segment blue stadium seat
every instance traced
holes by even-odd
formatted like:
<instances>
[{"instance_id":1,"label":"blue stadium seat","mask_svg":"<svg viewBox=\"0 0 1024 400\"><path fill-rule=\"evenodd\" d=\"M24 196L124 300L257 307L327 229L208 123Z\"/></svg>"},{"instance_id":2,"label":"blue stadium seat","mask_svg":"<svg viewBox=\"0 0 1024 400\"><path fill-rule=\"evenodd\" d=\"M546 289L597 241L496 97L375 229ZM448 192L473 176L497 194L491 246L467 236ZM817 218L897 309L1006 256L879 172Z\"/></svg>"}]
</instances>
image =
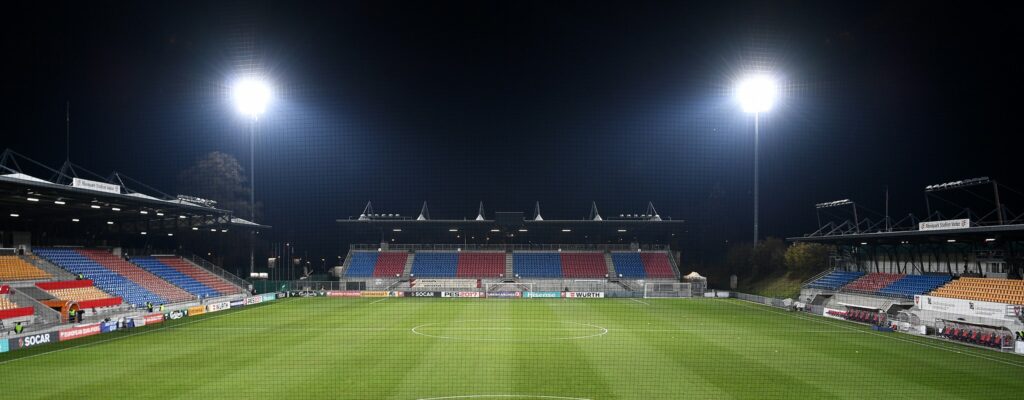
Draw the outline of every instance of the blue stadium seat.
<instances>
[{"instance_id":1,"label":"blue stadium seat","mask_svg":"<svg viewBox=\"0 0 1024 400\"><path fill-rule=\"evenodd\" d=\"M147 302L155 304L164 304L168 301L142 287L134 282L119 274L84 256L73 249L61 248L33 248L34 253L56 265L75 274L81 273L88 279L93 280L95 286L106 292L122 298L124 302L141 307Z\"/></svg>"},{"instance_id":2,"label":"blue stadium seat","mask_svg":"<svg viewBox=\"0 0 1024 400\"><path fill-rule=\"evenodd\" d=\"M525 278L562 278L562 266L560 254L556 252L531 252L519 253L517 252L513 254L513 270L516 275Z\"/></svg>"},{"instance_id":3,"label":"blue stadium seat","mask_svg":"<svg viewBox=\"0 0 1024 400\"><path fill-rule=\"evenodd\" d=\"M612 252L611 255L615 271L619 275L624 278L632 278L641 279L646 277L646 271L640 253L634 252Z\"/></svg>"},{"instance_id":4,"label":"blue stadium seat","mask_svg":"<svg viewBox=\"0 0 1024 400\"><path fill-rule=\"evenodd\" d=\"M212 289L190 277L152 257L137 257L130 259L133 263L153 274L160 277L174 285L180 287L194 296L205 297L214 297L219 296L218 292Z\"/></svg>"},{"instance_id":5,"label":"blue stadium seat","mask_svg":"<svg viewBox=\"0 0 1024 400\"><path fill-rule=\"evenodd\" d=\"M353 252L350 262L350 264L345 274L346 277L372 277L378 257L378 252L363 251Z\"/></svg>"},{"instance_id":6,"label":"blue stadium seat","mask_svg":"<svg viewBox=\"0 0 1024 400\"><path fill-rule=\"evenodd\" d=\"M836 270L806 285L807 288L814 288L821 289L836 290L856 280L865 274L861 272L840 271Z\"/></svg>"},{"instance_id":7,"label":"blue stadium seat","mask_svg":"<svg viewBox=\"0 0 1024 400\"><path fill-rule=\"evenodd\" d=\"M879 294L896 296L907 298L913 298L913 295L924 294L944 285L950 281L951 277L947 275L907 275L902 278L879 290Z\"/></svg>"},{"instance_id":8,"label":"blue stadium seat","mask_svg":"<svg viewBox=\"0 0 1024 400\"><path fill-rule=\"evenodd\" d=\"M414 256L411 273L418 278L456 278L459 255L457 252L417 252Z\"/></svg>"}]
</instances>

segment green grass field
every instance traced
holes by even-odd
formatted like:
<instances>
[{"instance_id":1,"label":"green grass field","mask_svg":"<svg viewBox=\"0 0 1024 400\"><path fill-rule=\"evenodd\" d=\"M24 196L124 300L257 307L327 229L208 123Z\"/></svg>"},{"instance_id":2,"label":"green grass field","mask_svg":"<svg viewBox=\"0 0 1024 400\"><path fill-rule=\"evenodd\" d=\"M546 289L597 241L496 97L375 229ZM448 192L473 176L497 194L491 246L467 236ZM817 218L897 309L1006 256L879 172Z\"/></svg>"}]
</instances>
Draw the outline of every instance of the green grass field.
<instances>
[{"instance_id":1,"label":"green grass field","mask_svg":"<svg viewBox=\"0 0 1024 400\"><path fill-rule=\"evenodd\" d=\"M415 299L366 299L303 298L197 317L127 332L121 332L0 355L0 394L19 399L139 398L224 399L285 398L432 399L506 399L803 398L880 399L1011 398L1024 392L1024 358L901 334L881 334L851 323L783 311L736 300L685 299L646 300L614 299L575 300Z\"/></svg>"}]
</instances>

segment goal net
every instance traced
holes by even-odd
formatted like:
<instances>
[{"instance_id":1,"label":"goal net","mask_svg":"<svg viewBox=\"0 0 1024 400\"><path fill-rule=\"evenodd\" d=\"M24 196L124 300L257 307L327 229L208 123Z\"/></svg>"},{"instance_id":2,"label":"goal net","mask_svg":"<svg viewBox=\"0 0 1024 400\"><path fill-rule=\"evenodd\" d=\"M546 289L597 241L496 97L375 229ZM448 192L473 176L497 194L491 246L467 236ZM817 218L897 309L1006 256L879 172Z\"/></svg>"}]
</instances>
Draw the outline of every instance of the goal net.
<instances>
[{"instance_id":1,"label":"goal net","mask_svg":"<svg viewBox=\"0 0 1024 400\"><path fill-rule=\"evenodd\" d=\"M495 282L491 283L486 283L484 286L487 297L522 297L522 292L526 292L533 291L534 287L534 283L524 283L502 282Z\"/></svg>"},{"instance_id":2,"label":"goal net","mask_svg":"<svg viewBox=\"0 0 1024 400\"><path fill-rule=\"evenodd\" d=\"M669 283L644 283L644 298L673 298L692 297L691 287L690 283L667 282Z\"/></svg>"}]
</instances>

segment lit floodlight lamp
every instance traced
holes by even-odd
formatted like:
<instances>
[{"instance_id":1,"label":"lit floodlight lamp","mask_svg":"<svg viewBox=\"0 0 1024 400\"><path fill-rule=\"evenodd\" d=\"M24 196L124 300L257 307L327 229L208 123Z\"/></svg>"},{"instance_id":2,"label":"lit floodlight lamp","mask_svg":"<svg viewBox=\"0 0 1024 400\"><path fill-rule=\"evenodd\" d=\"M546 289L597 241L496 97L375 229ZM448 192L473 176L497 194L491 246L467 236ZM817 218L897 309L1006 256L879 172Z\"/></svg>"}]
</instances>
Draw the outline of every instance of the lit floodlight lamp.
<instances>
[{"instance_id":1,"label":"lit floodlight lamp","mask_svg":"<svg viewBox=\"0 0 1024 400\"><path fill-rule=\"evenodd\" d=\"M744 111L750 113L757 113L769 111L773 105L778 95L778 86L776 80L770 76L762 74L759 74L746 77L739 82L736 88L736 97Z\"/></svg>"},{"instance_id":2,"label":"lit floodlight lamp","mask_svg":"<svg viewBox=\"0 0 1024 400\"><path fill-rule=\"evenodd\" d=\"M269 83L264 80L259 78L250 77L240 79L234 83L232 90L232 99L238 111L243 114L252 118L256 118L265 112L272 96L272 91Z\"/></svg>"}]
</instances>

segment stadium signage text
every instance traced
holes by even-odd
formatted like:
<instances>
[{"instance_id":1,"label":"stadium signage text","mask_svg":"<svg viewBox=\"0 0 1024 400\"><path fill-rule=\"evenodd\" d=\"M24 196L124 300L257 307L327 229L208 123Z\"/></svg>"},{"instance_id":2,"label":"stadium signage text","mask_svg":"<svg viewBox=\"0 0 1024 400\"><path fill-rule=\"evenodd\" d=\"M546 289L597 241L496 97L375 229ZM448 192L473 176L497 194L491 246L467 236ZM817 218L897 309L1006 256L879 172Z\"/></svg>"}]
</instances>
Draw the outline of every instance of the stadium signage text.
<instances>
[{"instance_id":1,"label":"stadium signage text","mask_svg":"<svg viewBox=\"0 0 1024 400\"><path fill-rule=\"evenodd\" d=\"M77 178L73 178L72 183L72 187L117 194L121 194L120 186L101 182Z\"/></svg>"},{"instance_id":2,"label":"stadium signage text","mask_svg":"<svg viewBox=\"0 0 1024 400\"><path fill-rule=\"evenodd\" d=\"M915 303L921 310L943 312L977 317L988 318L1011 321L1015 319L1013 311L1013 306L1002 303L968 300L922 295L915 295Z\"/></svg>"},{"instance_id":3,"label":"stadium signage text","mask_svg":"<svg viewBox=\"0 0 1024 400\"><path fill-rule=\"evenodd\" d=\"M940 230L961 229L970 228L970 219L954 219L952 220L928 221L919 223L919 231Z\"/></svg>"},{"instance_id":4,"label":"stadium signage text","mask_svg":"<svg viewBox=\"0 0 1024 400\"><path fill-rule=\"evenodd\" d=\"M262 302L268 302L273 301L277 299L277 297L276 293L266 293L261 295L262 299Z\"/></svg>"},{"instance_id":5,"label":"stadium signage text","mask_svg":"<svg viewBox=\"0 0 1024 400\"><path fill-rule=\"evenodd\" d=\"M531 291L529 292L524 292L523 298L558 298L562 297L562 293L557 291L551 292L547 291L543 291L535 292Z\"/></svg>"},{"instance_id":6,"label":"stadium signage text","mask_svg":"<svg viewBox=\"0 0 1024 400\"><path fill-rule=\"evenodd\" d=\"M485 297L484 293L480 292L442 292L441 297L458 298L478 298Z\"/></svg>"},{"instance_id":7,"label":"stadium signage text","mask_svg":"<svg viewBox=\"0 0 1024 400\"><path fill-rule=\"evenodd\" d=\"M231 307L240 307L245 305L244 300L234 300L236 301L231 301L230 304Z\"/></svg>"},{"instance_id":8,"label":"stadium signage text","mask_svg":"<svg viewBox=\"0 0 1024 400\"><path fill-rule=\"evenodd\" d=\"M263 301L263 297L261 296L253 296L245 299L245 305L252 305L261 303Z\"/></svg>"},{"instance_id":9,"label":"stadium signage text","mask_svg":"<svg viewBox=\"0 0 1024 400\"><path fill-rule=\"evenodd\" d=\"M359 291L327 291L327 297L361 297L361 292Z\"/></svg>"},{"instance_id":10,"label":"stadium signage text","mask_svg":"<svg viewBox=\"0 0 1024 400\"><path fill-rule=\"evenodd\" d=\"M206 306L206 312L216 312L226 310L231 308L231 302L220 302L218 303L213 303Z\"/></svg>"},{"instance_id":11,"label":"stadium signage text","mask_svg":"<svg viewBox=\"0 0 1024 400\"><path fill-rule=\"evenodd\" d=\"M175 310L165 314L164 318L167 320L175 320L180 319L186 316L187 315L185 310Z\"/></svg>"},{"instance_id":12,"label":"stadium signage text","mask_svg":"<svg viewBox=\"0 0 1024 400\"><path fill-rule=\"evenodd\" d=\"M187 310L187 314L191 316L196 316L207 313L206 307L199 305L201 306L193 306L188 308Z\"/></svg>"},{"instance_id":13,"label":"stadium signage text","mask_svg":"<svg viewBox=\"0 0 1024 400\"><path fill-rule=\"evenodd\" d=\"M416 291L411 291L413 292L408 292L406 293L406 297L441 297L441 292L436 292Z\"/></svg>"},{"instance_id":14,"label":"stadium signage text","mask_svg":"<svg viewBox=\"0 0 1024 400\"><path fill-rule=\"evenodd\" d=\"M151 315L146 315L143 320L146 325L154 324L156 323L160 323L164 321L164 315L162 314L149 314Z\"/></svg>"},{"instance_id":15,"label":"stadium signage text","mask_svg":"<svg viewBox=\"0 0 1024 400\"><path fill-rule=\"evenodd\" d=\"M386 291L364 291L360 293L362 297L388 297L388 292Z\"/></svg>"},{"instance_id":16,"label":"stadium signage text","mask_svg":"<svg viewBox=\"0 0 1024 400\"><path fill-rule=\"evenodd\" d=\"M113 332L117 330L118 330L118 322L114 321L110 321L108 322L104 322L100 323L101 333L106 333Z\"/></svg>"},{"instance_id":17,"label":"stadium signage text","mask_svg":"<svg viewBox=\"0 0 1024 400\"><path fill-rule=\"evenodd\" d=\"M564 292L563 294L565 298L604 298L606 293L602 292Z\"/></svg>"},{"instance_id":18,"label":"stadium signage text","mask_svg":"<svg viewBox=\"0 0 1024 400\"><path fill-rule=\"evenodd\" d=\"M502 292L491 292L487 294L487 297L492 298L521 298L522 296L521 292L514 292L504 291Z\"/></svg>"},{"instance_id":19,"label":"stadium signage text","mask_svg":"<svg viewBox=\"0 0 1024 400\"><path fill-rule=\"evenodd\" d=\"M10 349L17 349L26 348L49 343L55 343L59 341L59 333L55 331L51 331L22 337L14 339L10 339L8 343Z\"/></svg>"},{"instance_id":20,"label":"stadium signage text","mask_svg":"<svg viewBox=\"0 0 1024 400\"><path fill-rule=\"evenodd\" d=\"M96 324L81 326L62 330L58 332L59 340L64 341L84 337L100 334L101 330L100 324L96 322Z\"/></svg>"},{"instance_id":21,"label":"stadium signage text","mask_svg":"<svg viewBox=\"0 0 1024 400\"><path fill-rule=\"evenodd\" d=\"M3 353L9 351L9 347L8 342L7 340L0 340L0 353Z\"/></svg>"}]
</instances>

